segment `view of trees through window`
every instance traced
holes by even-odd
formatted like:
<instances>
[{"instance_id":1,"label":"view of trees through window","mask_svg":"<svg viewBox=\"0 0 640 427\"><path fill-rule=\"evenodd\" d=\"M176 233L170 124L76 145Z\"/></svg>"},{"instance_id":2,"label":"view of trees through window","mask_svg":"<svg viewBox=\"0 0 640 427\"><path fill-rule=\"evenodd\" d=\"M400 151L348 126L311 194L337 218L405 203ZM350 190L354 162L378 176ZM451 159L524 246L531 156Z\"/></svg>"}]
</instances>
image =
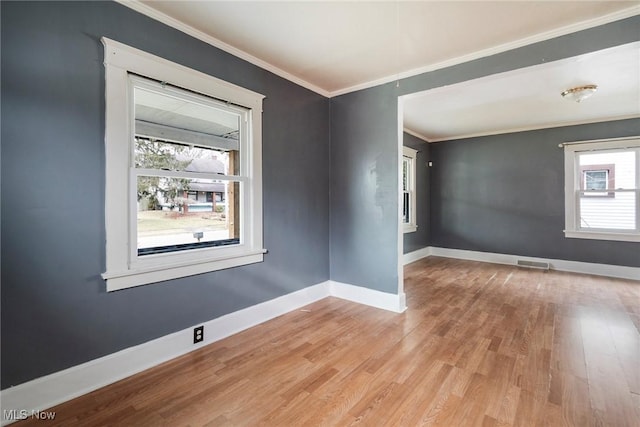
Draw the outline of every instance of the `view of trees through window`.
<instances>
[{"instance_id":1,"label":"view of trees through window","mask_svg":"<svg viewBox=\"0 0 640 427\"><path fill-rule=\"evenodd\" d=\"M238 238L230 224L234 220L229 217L228 200L230 191L238 193L237 185L232 182L203 178L189 178L182 176L171 176L171 172L185 172L207 174L227 175L229 168L229 152L142 137L135 137L135 167L140 170L137 179L137 223L138 247L140 254L178 250L181 244L190 249L195 244L202 244L216 242L223 244L235 243ZM161 171L162 174L143 174L145 170Z\"/></svg>"},{"instance_id":2,"label":"view of trees through window","mask_svg":"<svg viewBox=\"0 0 640 427\"><path fill-rule=\"evenodd\" d=\"M133 169L136 179L136 229L139 255L171 252L202 247L237 244L240 236L239 205L239 142L240 114L213 99L147 80L134 79L135 135L133 141Z\"/></svg>"}]
</instances>

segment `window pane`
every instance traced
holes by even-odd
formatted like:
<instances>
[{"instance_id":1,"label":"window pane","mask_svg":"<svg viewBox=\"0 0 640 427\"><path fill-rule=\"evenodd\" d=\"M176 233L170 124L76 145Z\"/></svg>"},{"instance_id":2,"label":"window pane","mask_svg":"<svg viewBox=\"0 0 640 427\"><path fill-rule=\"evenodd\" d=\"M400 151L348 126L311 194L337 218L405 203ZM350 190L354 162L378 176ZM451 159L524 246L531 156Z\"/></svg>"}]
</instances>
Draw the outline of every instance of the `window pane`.
<instances>
[{"instance_id":1,"label":"window pane","mask_svg":"<svg viewBox=\"0 0 640 427\"><path fill-rule=\"evenodd\" d=\"M584 192L581 192L580 203L580 227L584 229L607 229L634 230L636 227L636 192L615 192L614 197L592 197L584 196Z\"/></svg>"},{"instance_id":2,"label":"window pane","mask_svg":"<svg viewBox=\"0 0 640 427\"><path fill-rule=\"evenodd\" d=\"M409 186L409 182L410 164L410 160L406 158L403 158L403 191L407 191Z\"/></svg>"},{"instance_id":3,"label":"window pane","mask_svg":"<svg viewBox=\"0 0 640 427\"><path fill-rule=\"evenodd\" d=\"M410 223L410 193L405 191L403 194L403 223Z\"/></svg>"},{"instance_id":4,"label":"window pane","mask_svg":"<svg viewBox=\"0 0 640 427\"><path fill-rule=\"evenodd\" d=\"M196 160L216 158L225 163L224 168L220 173L238 175L239 171L238 153L239 149L240 116L237 112L228 110L221 106L206 104L214 101L203 96L191 94L185 95L174 89L167 89L165 94L162 89L155 90L144 87L134 87L135 130L136 140L136 163L138 167L183 170L190 166L197 168L204 165L192 164ZM210 168L206 163L203 167Z\"/></svg>"},{"instance_id":5,"label":"window pane","mask_svg":"<svg viewBox=\"0 0 640 427\"><path fill-rule=\"evenodd\" d=\"M240 230L239 202L240 192L239 183L214 180L169 178L148 176L138 176L137 245L139 255L178 251L203 247L239 244Z\"/></svg>"}]
</instances>

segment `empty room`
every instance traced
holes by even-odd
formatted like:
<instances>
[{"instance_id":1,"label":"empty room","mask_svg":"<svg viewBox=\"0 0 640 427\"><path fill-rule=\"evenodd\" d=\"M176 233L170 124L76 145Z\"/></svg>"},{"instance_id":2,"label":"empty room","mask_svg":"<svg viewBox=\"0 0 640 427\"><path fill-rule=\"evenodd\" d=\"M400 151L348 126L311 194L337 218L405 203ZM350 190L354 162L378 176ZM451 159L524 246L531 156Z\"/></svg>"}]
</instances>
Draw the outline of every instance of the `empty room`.
<instances>
[{"instance_id":1,"label":"empty room","mask_svg":"<svg viewBox=\"0 0 640 427\"><path fill-rule=\"evenodd\" d=\"M116 1L1 1L0 367L2 425L121 426L558 426L640 426L640 3L627 1Z\"/></svg>"}]
</instances>

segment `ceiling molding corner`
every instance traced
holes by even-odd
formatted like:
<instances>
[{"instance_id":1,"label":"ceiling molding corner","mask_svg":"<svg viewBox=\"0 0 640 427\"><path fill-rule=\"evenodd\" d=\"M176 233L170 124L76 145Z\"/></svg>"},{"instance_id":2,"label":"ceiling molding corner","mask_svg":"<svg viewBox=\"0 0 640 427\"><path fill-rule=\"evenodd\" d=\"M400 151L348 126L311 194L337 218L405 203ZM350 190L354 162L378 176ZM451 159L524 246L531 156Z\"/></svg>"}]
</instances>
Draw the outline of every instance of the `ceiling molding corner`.
<instances>
[{"instance_id":1,"label":"ceiling molding corner","mask_svg":"<svg viewBox=\"0 0 640 427\"><path fill-rule=\"evenodd\" d=\"M182 32L228 53L296 84L328 98L330 97L330 92L279 68L244 51L234 47L187 24L155 9L143 3L139 0L113 0L116 2L133 10Z\"/></svg>"},{"instance_id":2,"label":"ceiling molding corner","mask_svg":"<svg viewBox=\"0 0 640 427\"><path fill-rule=\"evenodd\" d=\"M335 90L327 90L313 84L278 67L230 45L191 26L151 7L138 0L113 0L118 3L213 46L252 64L323 96L329 98L408 78L421 74L456 65L507 51L539 42L635 16L640 14L640 4L622 10L595 18L571 24L549 31L541 33L465 55L417 68Z\"/></svg>"},{"instance_id":3,"label":"ceiling molding corner","mask_svg":"<svg viewBox=\"0 0 640 427\"><path fill-rule=\"evenodd\" d=\"M421 140L425 143L429 143L432 142L429 138L421 134L406 127L404 127L402 131L417 138Z\"/></svg>"}]
</instances>

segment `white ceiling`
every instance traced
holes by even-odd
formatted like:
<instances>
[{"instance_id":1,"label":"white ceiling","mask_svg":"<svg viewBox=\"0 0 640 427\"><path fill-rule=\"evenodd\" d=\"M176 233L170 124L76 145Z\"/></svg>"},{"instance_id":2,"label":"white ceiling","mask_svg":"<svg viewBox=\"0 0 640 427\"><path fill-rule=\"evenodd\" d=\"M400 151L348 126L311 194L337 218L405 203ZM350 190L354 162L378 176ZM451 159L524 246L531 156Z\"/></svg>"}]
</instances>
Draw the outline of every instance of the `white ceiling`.
<instances>
[{"instance_id":1,"label":"white ceiling","mask_svg":"<svg viewBox=\"0 0 640 427\"><path fill-rule=\"evenodd\" d=\"M505 0L501 1L298 1L139 1L117 0L130 7L326 96L332 96L459 63L635 15L640 13L640 1L586 1L582 0L546 1ZM489 130L472 126L476 98L463 96L455 107L463 118L460 129L443 130L441 125L431 130L421 126L416 119L422 110L411 111L411 103L405 111L415 131L438 139L453 135L473 134L528 127L534 123L503 122L502 127ZM502 117L510 111L528 111L537 101L528 96L541 97L540 90L527 94L498 82L476 82L488 85L475 90L482 92L482 110L495 108L495 116ZM556 94L572 81L592 77L588 75L575 76L574 71L548 71L554 76L564 76L556 81L538 81L547 90ZM594 82L602 87L592 100L605 99L612 112L616 106L609 84L601 78L603 70ZM578 122L594 121L593 117L571 116L567 120ZM501 104L506 94L511 94L510 104ZM533 69L526 78L538 80ZM512 76L511 80L519 85L523 82ZM582 61L569 61L567 65L575 65ZM459 86L469 90L468 83Z\"/></svg>"},{"instance_id":2,"label":"white ceiling","mask_svg":"<svg viewBox=\"0 0 640 427\"><path fill-rule=\"evenodd\" d=\"M627 118L640 116L640 41L575 57L486 77L403 97L405 129L431 142L467 137ZM593 96L579 103L562 98L561 91L586 84L596 84L599 88Z\"/></svg>"}]
</instances>

